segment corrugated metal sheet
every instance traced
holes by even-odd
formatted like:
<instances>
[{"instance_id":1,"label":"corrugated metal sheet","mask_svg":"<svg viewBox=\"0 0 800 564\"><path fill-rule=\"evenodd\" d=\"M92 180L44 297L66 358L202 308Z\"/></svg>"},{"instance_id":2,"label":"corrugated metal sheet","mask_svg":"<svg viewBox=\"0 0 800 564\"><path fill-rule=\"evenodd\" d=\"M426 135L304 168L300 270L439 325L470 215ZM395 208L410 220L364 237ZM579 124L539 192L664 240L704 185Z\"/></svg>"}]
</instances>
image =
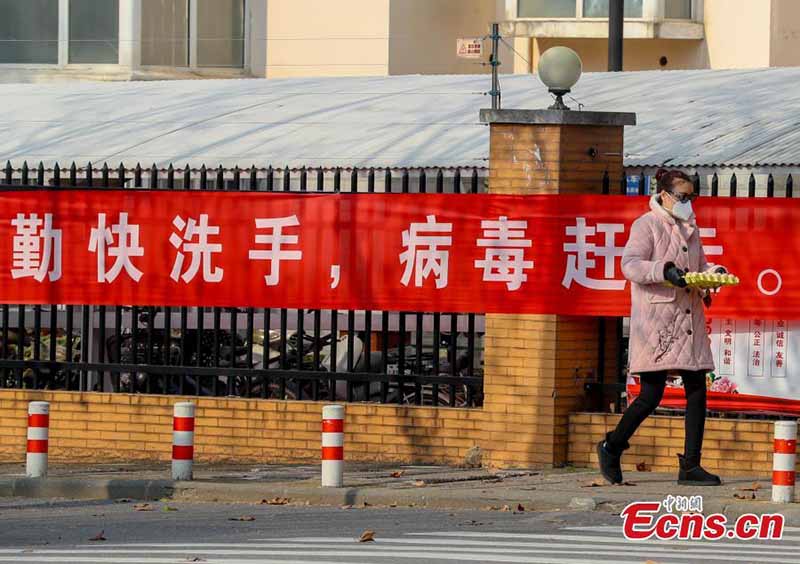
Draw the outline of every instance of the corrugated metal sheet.
<instances>
[{"instance_id":1,"label":"corrugated metal sheet","mask_svg":"<svg viewBox=\"0 0 800 564\"><path fill-rule=\"evenodd\" d=\"M414 76L269 80L219 80L171 82L0 84L0 159L65 164L74 161L141 163L240 166L275 164L293 166L484 166L488 155L488 129L478 121L478 109L489 106L489 77L483 76ZM572 95L587 110L637 112L639 125L626 129L626 164L630 166L763 166L800 164L800 68L723 71L684 71L621 73L589 73L583 76ZM534 75L502 76L504 108L542 108L550 104L550 97Z\"/></svg>"}]
</instances>

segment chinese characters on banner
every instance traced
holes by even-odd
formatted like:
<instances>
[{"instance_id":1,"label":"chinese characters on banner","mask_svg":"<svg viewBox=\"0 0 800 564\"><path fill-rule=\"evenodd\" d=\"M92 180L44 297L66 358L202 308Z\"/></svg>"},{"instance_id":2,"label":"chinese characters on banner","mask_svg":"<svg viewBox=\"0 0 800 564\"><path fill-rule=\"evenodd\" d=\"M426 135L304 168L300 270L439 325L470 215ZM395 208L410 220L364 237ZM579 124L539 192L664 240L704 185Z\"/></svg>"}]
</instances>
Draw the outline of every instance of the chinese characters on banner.
<instances>
[{"instance_id":1,"label":"chinese characters on banner","mask_svg":"<svg viewBox=\"0 0 800 564\"><path fill-rule=\"evenodd\" d=\"M630 283L622 276L621 259L632 221L648 211L647 198L616 196L522 196L426 194L324 194L120 190L0 191L0 303L63 304L262 307L623 316L630 311ZM748 343L729 343L730 358L747 350L752 372L786 373L788 344L775 320L800 317L800 285L793 271L799 267L784 250L797 246L800 201L701 199L696 206L702 226L693 236L700 236L709 262L723 264L742 279L742 285L714 296L713 315L720 319L759 319L763 325Z\"/></svg>"}]
</instances>

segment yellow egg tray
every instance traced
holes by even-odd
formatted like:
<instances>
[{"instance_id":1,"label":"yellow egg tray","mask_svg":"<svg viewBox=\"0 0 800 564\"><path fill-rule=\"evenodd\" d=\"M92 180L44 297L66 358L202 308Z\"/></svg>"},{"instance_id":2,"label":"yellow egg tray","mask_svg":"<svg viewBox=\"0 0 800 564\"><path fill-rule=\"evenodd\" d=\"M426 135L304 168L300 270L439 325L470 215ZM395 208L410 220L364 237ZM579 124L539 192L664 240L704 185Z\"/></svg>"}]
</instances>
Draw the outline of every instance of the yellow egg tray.
<instances>
[{"instance_id":1,"label":"yellow egg tray","mask_svg":"<svg viewBox=\"0 0 800 564\"><path fill-rule=\"evenodd\" d=\"M726 286L734 286L740 283L739 278L731 274L709 273L690 272L685 274L684 278L689 287L704 289L715 288ZM667 285L672 286L670 282L666 282Z\"/></svg>"}]
</instances>

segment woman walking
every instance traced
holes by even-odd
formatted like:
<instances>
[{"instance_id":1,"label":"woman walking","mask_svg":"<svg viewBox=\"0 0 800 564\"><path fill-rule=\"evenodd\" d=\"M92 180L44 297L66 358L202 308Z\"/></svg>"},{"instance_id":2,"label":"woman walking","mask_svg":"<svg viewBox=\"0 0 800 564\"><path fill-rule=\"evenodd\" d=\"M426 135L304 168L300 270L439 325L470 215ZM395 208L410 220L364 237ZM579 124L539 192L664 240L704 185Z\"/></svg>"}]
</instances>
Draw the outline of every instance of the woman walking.
<instances>
[{"instance_id":1,"label":"woman walking","mask_svg":"<svg viewBox=\"0 0 800 564\"><path fill-rule=\"evenodd\" d=\"M668 377L680 376L686 394L685 439L684 454L678 454L680 468L678 484L720 486L720 478L704 470L700 465L706 410L706 373L714 369L703 307L710 305L711 298L708 292L687 287L684 275L688 272L726 272L723 267L709 265L704 254L691 202L697 197L691 179L684 172L660 170L657 174L657 192L650 200L650 211L634 221L622 259L622 272L631 283L632 303L630 323L630 373L640 375L641 393L627 408L615 430L609 433L597 446L600 469L604 477L612 483L622 483L621 455L629 446L628 441L640 425L659 406Z\"/></svg>"}]
</instances>

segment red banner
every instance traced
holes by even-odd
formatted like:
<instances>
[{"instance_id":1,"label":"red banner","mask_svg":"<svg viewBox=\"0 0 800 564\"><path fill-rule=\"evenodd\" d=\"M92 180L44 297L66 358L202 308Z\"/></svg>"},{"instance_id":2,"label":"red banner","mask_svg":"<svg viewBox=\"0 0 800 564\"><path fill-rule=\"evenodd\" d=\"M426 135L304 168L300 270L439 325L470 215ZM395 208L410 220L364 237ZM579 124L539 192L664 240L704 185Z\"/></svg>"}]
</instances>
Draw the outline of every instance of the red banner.
<instances>
[{"instance_id":1,"label":"red banner","mask_svg":"<svg viewBox=\"0 0 800 564\"><path fill-rule=\"evenodd\" d=\"M633 220L648 210L647 198L620 196L526 196L427 194L323 194L122 190L23 190L0 192L0 299L1 303L189 306L193 305L496 313L523 313L622 316L629 312L629 284L620 273L620 257ZM740 286L724 290L713 302L714 315L732 319L800 319L800 278L797 274L800 201L770 199L700 198L695 205L708 261L725 265L743 281Z\"/></svg>"}]
</instances>

